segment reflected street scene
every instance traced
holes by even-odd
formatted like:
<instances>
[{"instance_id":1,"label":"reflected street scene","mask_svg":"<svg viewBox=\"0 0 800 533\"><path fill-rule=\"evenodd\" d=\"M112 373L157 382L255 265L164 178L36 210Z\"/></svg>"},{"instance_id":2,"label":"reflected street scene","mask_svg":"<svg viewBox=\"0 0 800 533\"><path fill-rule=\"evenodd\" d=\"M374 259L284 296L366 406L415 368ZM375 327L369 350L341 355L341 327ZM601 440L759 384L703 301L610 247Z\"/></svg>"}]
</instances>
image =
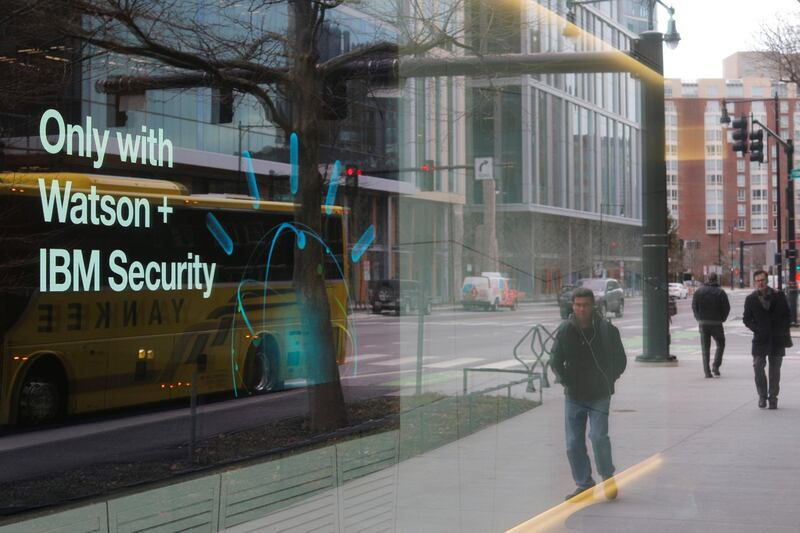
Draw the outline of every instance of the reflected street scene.
<instances>
[{"instance_id":1,"label":"reflected street scene","mask_svg":"<svg viewBox=\"0 0 800 533\"><path fill-rule=\"evenodd\" d=\"M800 389L797 384L797 238L794 137L800 136L797 2L779 0L756 16L739 3L639 0L65 0L5 1L0 7L0 533L103 531L409 531L453 532L548 531L795 531L800 515L790 504ZM710 335L718 348L710 367Z\"/></svg>"}]
</instances>

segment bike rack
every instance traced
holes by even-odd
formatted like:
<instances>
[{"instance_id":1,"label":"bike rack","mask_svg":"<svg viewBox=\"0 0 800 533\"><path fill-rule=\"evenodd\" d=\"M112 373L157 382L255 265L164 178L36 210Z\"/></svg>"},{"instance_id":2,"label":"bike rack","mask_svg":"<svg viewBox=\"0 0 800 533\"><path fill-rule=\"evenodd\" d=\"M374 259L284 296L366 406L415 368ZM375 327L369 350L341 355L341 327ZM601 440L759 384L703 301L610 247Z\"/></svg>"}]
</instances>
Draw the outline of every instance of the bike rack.
<instances>
[{"instance_id":1,"label":"bike rack","mask_svg":"<svg viewBox=\"0 0 800 533\"><path fill-rule=\"evenodd\" d=\"M542 361L545 355L550 355L549 346L556 332L550 332L544 325L538 324L528 330L513 348L513 357L522 364L525 370L482 368L463 368L463 394L467 396L468 386L468 376L470 372L487 372L525 374L526 378L486 390L482 392L508 387L510 392L510 386L527 382L526 392L536 392L537 390L534 384L534 380L539 379L539 401L542 402L542 388L551 386L547 375L550 361ZM523 360L518 353L519 349L530 336L530 350L535 359L531 364ZM535 372L537 365L541 367L541 372Z\"/></svg>"},{"instance_id":2,"label":"bike rack","mask_svg":"<svg viewBox=\"0 0 800 533\"><path fill-rule=\"evenodd\" d=\"M550 387L547 371L549 367L549 359L550 351L549 347L555 335L555 331L551 332L542 324L537 324L531 327L515 346L513 350L513 356L526 368L529 373L533 373L537 365L540 365L542 369L542 386L546 387ZM530 366L518 355L518 349L525 341L530 335L530 350L535 359ZM545 355L549 356L547 361L541 361Z\"/></svg>"}]
</instances>

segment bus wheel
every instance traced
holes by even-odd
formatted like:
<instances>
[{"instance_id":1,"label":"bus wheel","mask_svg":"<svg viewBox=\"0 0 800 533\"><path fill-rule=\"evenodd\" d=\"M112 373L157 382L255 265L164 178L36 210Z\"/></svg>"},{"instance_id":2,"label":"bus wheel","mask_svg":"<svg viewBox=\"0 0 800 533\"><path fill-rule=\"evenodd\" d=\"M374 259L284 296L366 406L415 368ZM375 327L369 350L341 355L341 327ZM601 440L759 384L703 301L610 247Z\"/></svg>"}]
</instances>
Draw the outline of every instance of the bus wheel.
<instances>
[{"instance_id":1,"label":"bus wheel","mask_svg":"<svg viewBox=\"0 0 800 533\"><path fill-rule=\"evenodd\" d=\"M252 394L258 394L281 389L283 385L279 378L280 369L278 364L279 354L277 344L272 337L260 338L260 343L252 348L245 364L244 375L245 384Z\"/></svg>"},{"instance_id":2,"label":"bus wheel","mask_svg":"<svg viewBox=\"0 0 800 533\"><path fill-rule=\"evenodd\" d=\"M55 421L63 415L65 406L64 395L58 379L51 376L41 375L34 375L26 378L20 390L19 396L17 416L18 423L22 425L37 425Z\"/></svg>"}]
</instances>

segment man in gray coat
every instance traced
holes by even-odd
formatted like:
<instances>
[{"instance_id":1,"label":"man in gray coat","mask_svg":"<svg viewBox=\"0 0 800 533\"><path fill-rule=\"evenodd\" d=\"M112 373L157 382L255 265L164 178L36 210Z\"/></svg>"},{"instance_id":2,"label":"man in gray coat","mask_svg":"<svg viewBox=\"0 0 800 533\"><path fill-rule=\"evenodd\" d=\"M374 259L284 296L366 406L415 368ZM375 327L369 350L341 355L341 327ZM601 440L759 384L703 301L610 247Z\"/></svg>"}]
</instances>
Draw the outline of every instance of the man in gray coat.
<instances>
[{"instance_id":1,"label":"man in gray coat","mask_svg":"<svg viewBox=\"0 0 800 533\"><path fill-rule=\"evenodd\" d=\"M730 305L726 292L719 286L717 273L710 273L707 278L707 282L695 292L692 302L692 308L695 318L699 324L701 343L703 367L706 378L712 378L712 374L720 377L720 368L725 347L725 337L723 323L727 320L730 310ZM710 366L710 346L711 338L715 340L716 348L713 366Z\"/></svg>"},{"instance_id":2,"label":"man in gray coat","mask_svg":"<svg viewBox=\"0 0 800 533\"><path fill-rule=\"evenodd\" d=\"M767 272L758 269L754 274L756 290L746 297L744 310L743 321L747 328L753 332L752 351L755 382L759 398L758 407L765 408L769 400L769 409L777 409L777 399L780 387L780 370L786 347L792 346L790 331L790 311L785 295L767 286ZM769 382L765 373L767 359L769 363Z\"/></svg>"}]
</instances>

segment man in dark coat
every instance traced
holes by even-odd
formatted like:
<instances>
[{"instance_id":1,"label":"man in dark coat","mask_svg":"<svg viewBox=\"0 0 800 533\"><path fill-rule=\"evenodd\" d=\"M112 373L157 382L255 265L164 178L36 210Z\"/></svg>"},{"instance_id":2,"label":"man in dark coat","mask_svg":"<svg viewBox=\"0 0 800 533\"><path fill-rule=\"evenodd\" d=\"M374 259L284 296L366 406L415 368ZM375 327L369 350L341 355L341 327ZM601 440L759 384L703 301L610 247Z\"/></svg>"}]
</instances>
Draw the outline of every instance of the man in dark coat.
<instances>
[{"instance_id":1,"label":"man in dark coat","mask_svg":"<svg viewBox=\"0 0 800 533\"><path fill-rule=\"evenodd\" d=\"M695 318L699 324L702 353L703 367L706 378L712 378L712 374L720 377L719 369L721 365L725 346L725 338L723 324L727 319L730 311L730 304L726 293L719 285L716 273L711 273L703 286L695 292L692 302L692 308ZM713 336L716 346L713 366L710 366L710 343Z\"/></svg>"},{"instance_id":2,"label":"man in dark coat","mask_svg":"<svg viewBox=\"0 0 800 533\"><path fill-rule=\"evenodd\" d=\"M614 384L626 368L627 360L618 329L594 311L594 296L591 290L579 287L573 294L573 316L559 326L551 352L551 367L559 378L565 392L565 420L567 455L578 490L568 495L567 499L580 495L595 485L586 446L586 434L587 418L590 424L589 437L592 443L597 471L605 481L603 485L607 499L617 498L617 488L613 478L615 470L612 460L610 440L608 436L608 418L611 396L614 392Z\"/></svg>"},{"instance_id":3,"label":"man in dark coat","mask_svg":"<svg viewBox=\"0 0 800 533\"><path fill-rule=\"evenodd\" d=\"M765 408L768 400L770 409L776 409L780 383L780 368L786 348L792 345L789 329L790 325L790 311L785 296L767 285L767 273L761 269L753 273L756 290L746 297L743 318L744 325L753 332L752 351L756 387L759 398L758 407ZM769 381L765 374L765 367L769 361Z\"/></svg>"}]
</instances>

